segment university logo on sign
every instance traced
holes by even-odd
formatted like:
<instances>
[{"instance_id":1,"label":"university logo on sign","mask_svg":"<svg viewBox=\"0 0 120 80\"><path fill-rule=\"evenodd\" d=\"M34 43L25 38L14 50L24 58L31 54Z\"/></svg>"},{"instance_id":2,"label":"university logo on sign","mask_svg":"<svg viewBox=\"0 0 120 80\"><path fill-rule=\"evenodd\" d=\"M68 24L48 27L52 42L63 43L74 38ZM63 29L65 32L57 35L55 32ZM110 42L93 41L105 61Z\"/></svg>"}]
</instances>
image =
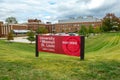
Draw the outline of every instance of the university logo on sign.
<instances>
[{"instance_id":1,"label":"university logo on sign","mask_svg":"<svg viewBox=\"0 0 120 80\"><path fill-rule=\"evenodd\" d=\"M39 51L48 52L56 53L59 54L63 54L73 56L80 56L82 60L83 58L84 60L84 37L82 36L45 36L37 35L36 38L36 57L38 57L38 55Z\"/></svg>"}]
</instances>

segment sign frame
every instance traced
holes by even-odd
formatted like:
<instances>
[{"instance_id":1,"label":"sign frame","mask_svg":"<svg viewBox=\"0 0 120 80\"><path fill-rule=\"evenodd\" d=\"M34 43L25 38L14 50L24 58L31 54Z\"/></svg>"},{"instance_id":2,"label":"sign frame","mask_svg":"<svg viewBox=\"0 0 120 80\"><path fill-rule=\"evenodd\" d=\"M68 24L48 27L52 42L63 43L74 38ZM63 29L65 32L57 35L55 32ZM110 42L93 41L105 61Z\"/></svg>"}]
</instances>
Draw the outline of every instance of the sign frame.
<instances>
[{"instance_id":1,"label":"sign frame","mask_svg":"<svg viewBox=\"0 0 120 80\"><path fill-rule=\"evenodd\" d=\"M81 40L80 44L81 42L80 47L80 60L84 60L84 56L86 55L84 55L85 51L84 53L85 45L85 37L84 36L80 36L80 42ZM35 57L39 57L39 53L40 51L38 49L38 36L39 36L41 35L36 35L36 39L35 48Z\"/></svg>"}]
</instances>

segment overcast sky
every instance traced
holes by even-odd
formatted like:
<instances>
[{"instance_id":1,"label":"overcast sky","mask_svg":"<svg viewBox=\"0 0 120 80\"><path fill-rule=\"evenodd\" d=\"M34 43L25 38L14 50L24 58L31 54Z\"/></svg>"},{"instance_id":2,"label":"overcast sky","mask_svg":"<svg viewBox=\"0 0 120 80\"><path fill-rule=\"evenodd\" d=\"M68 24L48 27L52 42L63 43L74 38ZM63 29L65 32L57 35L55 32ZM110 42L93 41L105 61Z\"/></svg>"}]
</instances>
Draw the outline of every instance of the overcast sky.
<instances>
[{"instance_id":1,"label":"overcast sky","mask_svg":"<svg viewBox=\"0 0 120 80\"><path fill-rule=\"evenodd\" d=\"M35 19L35 18L40 19L44 22L49 21L54 23L61 19L64 19L72 17L85 16L91 15L96 17L100 18L104 17L106 13L115 13L116 16L120 17L120 0L0 0L0 21L4 21L6 18L12 16L17 18L18 22L27 22L27 20L32 18Z\"/></svg>"}]
</instances>

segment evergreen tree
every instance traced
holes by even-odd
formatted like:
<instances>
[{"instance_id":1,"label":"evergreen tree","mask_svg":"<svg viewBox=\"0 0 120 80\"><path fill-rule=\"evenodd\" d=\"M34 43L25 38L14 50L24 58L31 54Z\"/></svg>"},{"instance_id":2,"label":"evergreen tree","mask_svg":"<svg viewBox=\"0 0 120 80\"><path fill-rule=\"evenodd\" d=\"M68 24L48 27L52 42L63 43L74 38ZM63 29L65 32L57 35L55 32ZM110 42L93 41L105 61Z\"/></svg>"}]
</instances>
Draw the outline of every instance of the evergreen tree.
<instances>
[{"instance_id":1,"label":"evergreen tree","mask_svg":"<svg viewBox=\"0 0 120 80\"><path fill-rule=\"evenodd\" d=\"M27 33L28 38L27 39L32 43L34 40L35 42L35 36L34 38L35 35L33 31L31 29L30 32Z\"/></svg>"},{"instance_id":2,"label":"evergreen tree","mask_svg":"<svg viewBox=\"0 0 120 80\"><path fill-rule=\"evenodd\" d=\"M48 30L44 27L38 27L38 29L36 31L37 34L41 34L48 33Z\"/></svg>"},{"instance_id":3,"label":"evergreen tree","mask_svg":"<svg viewBox=\"0 0 120 80\"><path fill-rule=\"evenodd\" d=\"M79 31L79 35L83 35L88 37L88 29L83 25L82 25Z\"/></svg>"},{"instance_id":4,"label":"evergreen tree","mask_svg":"<svg viewBox=\"0 0 120 80\"><path fill-rule=\"evenodd\" d=\"M89 34L90 33L94 33L94 29L92 25L90 25L88 29Z\"/></svg>"},{"instance_id":5,"label":"evergreen tree","mask_svg":"<svg viewBox=\"0 0 120 80\"><path fill-rule=\"evenodd\" d=\"M94 32L98 34L99 32L100 34L101 30L99 26L97 26L94 31Z\"/></svg>"}]
</instances>

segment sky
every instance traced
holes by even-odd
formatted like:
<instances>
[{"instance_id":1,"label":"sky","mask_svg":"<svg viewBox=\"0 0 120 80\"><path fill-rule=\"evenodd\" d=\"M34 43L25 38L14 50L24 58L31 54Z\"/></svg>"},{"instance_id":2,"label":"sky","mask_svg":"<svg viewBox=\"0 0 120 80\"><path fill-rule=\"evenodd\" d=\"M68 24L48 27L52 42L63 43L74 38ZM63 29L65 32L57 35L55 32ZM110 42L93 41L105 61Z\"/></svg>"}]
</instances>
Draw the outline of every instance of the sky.
<instances>
[{"instance_id":1,"label":"sky","mask_svg":"<svg viewBox=\"0 0 120 80\"><path fill-rule=\"evenodd\" d=\"M81 16L83 17L88 16L93 16L99 18L103 18L106 14L107 13L113 13L118 17L120 17L120 0L0 0L0 21L6 21L4 20L8 17L15 17L19 23L23 23L27 22L28 19L38 19L44 21L42 22L47 22L57 23L57 21L63 19L67 19L71 17L75 17L74 18Z\"/></svg>"}]
</instances>

